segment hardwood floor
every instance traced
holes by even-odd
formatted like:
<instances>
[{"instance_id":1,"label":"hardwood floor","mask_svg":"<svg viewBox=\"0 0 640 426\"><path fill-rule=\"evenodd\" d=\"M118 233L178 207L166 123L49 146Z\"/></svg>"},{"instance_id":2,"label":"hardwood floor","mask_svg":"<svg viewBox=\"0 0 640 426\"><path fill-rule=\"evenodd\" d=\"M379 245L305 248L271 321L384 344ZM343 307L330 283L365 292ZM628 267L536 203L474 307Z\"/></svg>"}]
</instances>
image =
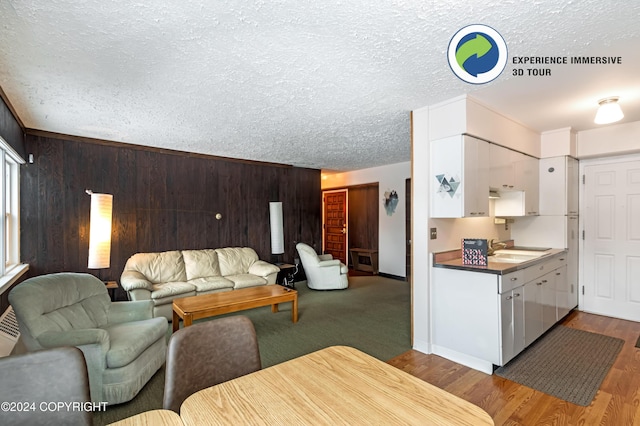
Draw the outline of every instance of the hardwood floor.
<instances>
[{"instance_id":1,"label":"hardwood floor","mask_svg":"<svg viewBox=\"0 0 640 426\"><path fill-rule=\"evenodd\" d=\"M409 351L387 362L392 365L479 406L489 413L496 425L629 425L640 424L640 349L634 347L640 334L640 323L573 311L560 323L566 326L620 338L625 341L624 346L590 406L584 407L572 404L494 375L488 375L455 363L435 355L427 355L417 351Z\"/></svg>"}]
</instances>

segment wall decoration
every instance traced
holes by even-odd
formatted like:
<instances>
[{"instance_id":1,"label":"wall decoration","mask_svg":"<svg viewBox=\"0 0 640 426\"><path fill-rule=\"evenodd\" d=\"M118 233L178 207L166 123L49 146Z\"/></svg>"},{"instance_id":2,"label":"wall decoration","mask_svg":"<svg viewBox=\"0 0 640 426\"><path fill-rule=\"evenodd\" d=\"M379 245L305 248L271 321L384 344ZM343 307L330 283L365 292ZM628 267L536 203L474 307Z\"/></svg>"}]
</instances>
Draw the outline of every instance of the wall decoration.
<instances>
[{"instance_id":1,"label":"wall decoration","mask_svg":"<svg viewBox=\"0 0 640 426\"><path fill-rule=\"evenodd\" d=\"M395 212L398 202L398 193L394 190L390 190L392 191L387 190L384 194L383 202L386 212L388 216L392 216Z\"/></svg>"},{"instance_id":2,"label":"wall decoration","mask_svg":"<svg viewBox=\"0 0 640 426\"><path fill-rule=\"evenodd\" d=\"M436 191L442 196L447 193L452 199L458 189L460 185L460 179L452 176L446 178L444 174L435 175L440 185Z\"/></svg>"}]
</instances>

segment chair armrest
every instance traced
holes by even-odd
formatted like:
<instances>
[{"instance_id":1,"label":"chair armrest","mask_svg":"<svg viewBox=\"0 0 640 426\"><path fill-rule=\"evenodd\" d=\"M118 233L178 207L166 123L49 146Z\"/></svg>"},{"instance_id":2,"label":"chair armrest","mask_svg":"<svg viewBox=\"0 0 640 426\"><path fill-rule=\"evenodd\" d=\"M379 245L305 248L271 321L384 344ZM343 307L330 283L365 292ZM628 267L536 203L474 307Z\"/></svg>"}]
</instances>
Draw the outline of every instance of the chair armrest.
<instances>
[{"instance_id":1,"label":"chair armrest","mask_svg":"<svg viewBox=\"0 0 640 426\"><path fill-rule=\"evenodd\" d=\"M252 264L248 269L248 273L262 277L266 277L271 274L279 272L281 270L277 266L261 260L258 260Z\"/></svg>"},{"instance_id":2,"label":"chair armrest","mask_svg":"<svg viewBox=\"0 0 640 426\"><path fill-rule=\"evenodd\" d=\"M339 267L341 262L340 261L339 259L334 259L332 260L325 260L321 261L318 263L318 267L323 267L321 268L328 267L337 266Z\"/></svg>"},{"instance_id":3,"label":"chair armrest","mask_svg":"<svg viewBox=\"0 0 640 426\"><path fill-rule=\"evenodd\" d=\"M153 302L150 300L141 300L139 301L134 301L112 302L109 309L107 321L109 324L118 323L131 322L153 318Z\"/></svg>"},{"instance_id":4,"label":"chair armrest","mask_svg":"<svg viewBox=\"0 0 640 426\"><path fill-rule=\"evenodd\" d=\"M333 258L334 257L330 254L322 254L317 256L322 261L328 260L332 260Z\"/></svg>"},{"instance_id":5,"label":"chair armrest","mask_svg":"<svg viewBox=\"0 0 640 426\"><path fill-rule=\"evenodd\" d=\"M110 346L109 335L107 331L102 329L93 328L91 329L78 329L63 331L48 331L43 333L37 337L37 340L43 347L48 348L66 346L77 346L94 344L98 344L101 348L102 352L106 353Z\"/></svg>"},{"instance_id":6,"label":"chair armrest","mask_svg":"<svg viewBox=\"0 0 640 426\"><path fill-rule=\"evenodd\" d=\"M152 283L141 273L137 271L131 270L125 270L121 276L121 285L126 291L130 291L136 289L143 289L147 290L151 292L153 290Z\"/></svg>"}]
</instances>

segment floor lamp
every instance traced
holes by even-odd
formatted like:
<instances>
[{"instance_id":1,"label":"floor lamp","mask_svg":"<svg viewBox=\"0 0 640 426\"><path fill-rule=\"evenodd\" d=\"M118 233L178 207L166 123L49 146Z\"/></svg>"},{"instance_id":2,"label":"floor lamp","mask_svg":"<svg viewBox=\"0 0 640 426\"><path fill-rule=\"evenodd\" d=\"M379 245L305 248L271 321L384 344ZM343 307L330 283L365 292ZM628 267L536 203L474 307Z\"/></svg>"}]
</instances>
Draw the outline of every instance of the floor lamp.
<instances>
[{"instance_id":1,"label":"floor lamp","mask_svg":"<svg viewBox=\"0 0 640 426\"><path fill-rule=\"evenodd\" d=\"M279 261L279 256L284 255L284 246L283 223L283 215L282 202L269 202L270 214L271 247L271 252Z\"/></svg>"},{"instance_id":2,"label":"floor lamp","mask_svg":"<svg viewBox=\"0 0 640 426\"><path fill-rule=\"evenodd\" d=\"M85 190L91 197L89 244L88 269L102 269L110 267L110 257L112 222L112 217L113 195L109 194L94 193L92 190Z\"/></svg>"}]
</instances>

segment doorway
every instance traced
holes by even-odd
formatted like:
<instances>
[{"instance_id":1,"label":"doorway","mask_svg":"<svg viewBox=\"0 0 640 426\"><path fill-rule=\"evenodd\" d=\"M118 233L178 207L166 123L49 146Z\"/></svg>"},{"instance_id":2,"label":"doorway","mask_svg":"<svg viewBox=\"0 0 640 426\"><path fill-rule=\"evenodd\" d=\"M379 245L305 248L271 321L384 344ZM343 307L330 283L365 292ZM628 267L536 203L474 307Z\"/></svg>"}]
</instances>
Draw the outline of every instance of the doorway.
<instances>
[{"instance_id":1,"label":"doorway","mask_svg":"<svg viewBox=\"0 0 640 426\"><path fill-rule=\"evenodd\" d=\"M339 259L342 263L347 264L347 250L348 230L347 226L348 204L348 192L345 188L341 190L323 191L323 250L325 254L331 254L334 259Z\"/></svg>"},{"instance_id":2,"label":"doorway","mask_svg":"<svg viewBox=\"0 0 640 426\"><path fill-rule=\"evenodd\" d=\"M583 244L581 294L582 300L581 309L587 312L640 322L640 156L622 158L585 161L583 167L584 182L583 187Z\"/></svg>"},{"instance_id":3,"label":"doorway","mask_svg":"<svg viewBox=\"0 0 640 426\"><path fill-rule=\"evenodd\" d=\"M349 248L357 248L378 250L379 224L379 188L378 183L370 184L356 185L334 190L323 191L323 216L324 224L323 229L324 253L329 253L335 258L339 258L346 265L351 266L352 260L349 253Z\"/></svg>"}]
</instances>

